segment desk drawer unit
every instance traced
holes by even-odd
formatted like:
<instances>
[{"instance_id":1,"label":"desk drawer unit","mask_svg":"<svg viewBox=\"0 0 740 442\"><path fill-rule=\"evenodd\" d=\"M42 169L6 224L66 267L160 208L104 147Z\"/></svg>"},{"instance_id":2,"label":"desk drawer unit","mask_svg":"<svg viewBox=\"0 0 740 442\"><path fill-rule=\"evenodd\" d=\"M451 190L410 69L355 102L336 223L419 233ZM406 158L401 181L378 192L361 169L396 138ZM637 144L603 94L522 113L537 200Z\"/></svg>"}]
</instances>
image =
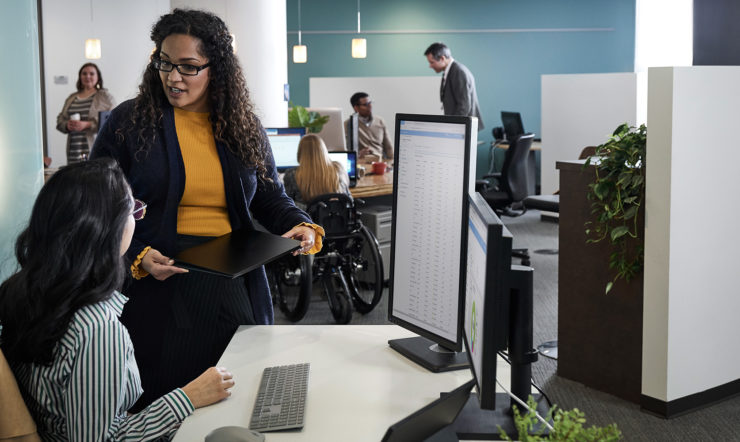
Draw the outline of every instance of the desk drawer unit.
<instances>
[{"instance_id":1,"label":"desk drawer unit","mask_svg":"<svg viewBox=\"0 0 740 442\"><path fill-rule=\"evenodd\" d=\"M367 206L360 209L362 213L361 217L364 224L376 237L380 246L380 251L383 261L384 277L387 281L390 271L391 234L392 222L392 208L389 206L380 205L378 206Z\"/></svg>"}]
</instances>

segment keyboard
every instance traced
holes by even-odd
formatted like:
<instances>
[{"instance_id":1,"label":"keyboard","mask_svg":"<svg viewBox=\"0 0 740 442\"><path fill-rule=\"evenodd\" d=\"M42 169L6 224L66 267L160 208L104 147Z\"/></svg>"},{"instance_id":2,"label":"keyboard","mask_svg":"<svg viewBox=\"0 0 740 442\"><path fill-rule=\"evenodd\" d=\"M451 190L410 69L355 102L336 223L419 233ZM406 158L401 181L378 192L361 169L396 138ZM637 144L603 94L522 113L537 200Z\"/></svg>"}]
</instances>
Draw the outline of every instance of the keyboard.
<instances>
[{"instance_id":1,"label":"keyboard","mask_svg":"<svg viewBox=\"0 0 740 442\"><path fill-rule=\"evenodd\" d=\"M304 424L304 416L310 363L298 364L270 367L264 369L251 418L249 428L261 432L265 432L298 428L302 428Z\"/></svg>"}]
</instances>

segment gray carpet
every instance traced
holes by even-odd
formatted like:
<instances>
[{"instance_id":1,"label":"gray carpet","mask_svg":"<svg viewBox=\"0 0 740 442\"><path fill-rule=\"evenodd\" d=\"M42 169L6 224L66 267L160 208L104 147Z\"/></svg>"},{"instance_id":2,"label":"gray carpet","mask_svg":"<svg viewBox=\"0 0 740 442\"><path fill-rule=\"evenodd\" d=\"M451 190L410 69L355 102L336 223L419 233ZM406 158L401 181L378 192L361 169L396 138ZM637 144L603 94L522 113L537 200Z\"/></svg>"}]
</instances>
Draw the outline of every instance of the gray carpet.
<instances>
[{"instance_id":1,"label":"gray carpet","mask_svg":"<svg viewBox=\"0 0 740 442\"><path fill-rule=\"evenodd\" d=\"M740 397L733 398L683 416L667 420L640 411L639 406L604 393L585 387L581 384L564 379L556 375L557 361L541 357L532 367L533 379L559 407L566 409L578 408L586 414L587 423L601 426L616 422L626 441L740 441ZM537 250L558 249L558 224L550 222L541 222L538 211L530 211L520 218L502 218L514 237L514 247L529 247L534 270L534 346L542 342L557 339L557 279L558 255L537 254ZM299 324L335 324L326 301L315 295L306 316ZM354 312L351 324L387 324L387 289L380 304L366 316ZM276 324L290 324L277 308L274 320Z\"/></svg>"}]
</instances>

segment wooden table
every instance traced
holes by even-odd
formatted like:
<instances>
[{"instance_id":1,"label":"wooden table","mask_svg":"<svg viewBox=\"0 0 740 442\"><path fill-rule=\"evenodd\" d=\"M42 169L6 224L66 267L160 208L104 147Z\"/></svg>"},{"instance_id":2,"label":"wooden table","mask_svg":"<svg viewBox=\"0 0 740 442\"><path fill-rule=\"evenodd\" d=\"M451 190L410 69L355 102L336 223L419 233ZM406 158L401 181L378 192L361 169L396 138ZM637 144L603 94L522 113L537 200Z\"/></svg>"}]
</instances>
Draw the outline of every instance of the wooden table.
<instances>
[{"instance_id":1,"label":"wooden table","mask_svg":"<svg viewBox=\"0 0 740 442\"><path fill-rule=\"evenodd\" d=\"M393 191L393 171L389 171L381 175L370 174L358 179L358 183L355 187L350 189L352 196L356 198L363 198L387 195L392 195ZM370 170L367 166L365 170Z\"/></svg>"}]
</instances>

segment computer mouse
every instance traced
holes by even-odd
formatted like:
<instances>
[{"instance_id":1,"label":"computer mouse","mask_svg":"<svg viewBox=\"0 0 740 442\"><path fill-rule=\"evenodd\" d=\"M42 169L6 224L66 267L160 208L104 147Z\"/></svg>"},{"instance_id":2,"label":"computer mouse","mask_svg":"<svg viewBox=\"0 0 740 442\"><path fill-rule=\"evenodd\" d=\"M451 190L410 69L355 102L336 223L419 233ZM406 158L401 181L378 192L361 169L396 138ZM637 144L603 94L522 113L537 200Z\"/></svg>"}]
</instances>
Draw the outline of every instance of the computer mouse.
<instances>
[{"instance_id":1,"label":"computer mouse","mask_svg":"<svg viewBox=\"0 0 740 442\"><path fill-rule=\"evenodd\" d=\"M213 430L205 437L205 442L264 442L265 438L264 434L249 429L245 427L237 426L223 426L225 427L220 427Z\"/></svg>"}]
</instances>

